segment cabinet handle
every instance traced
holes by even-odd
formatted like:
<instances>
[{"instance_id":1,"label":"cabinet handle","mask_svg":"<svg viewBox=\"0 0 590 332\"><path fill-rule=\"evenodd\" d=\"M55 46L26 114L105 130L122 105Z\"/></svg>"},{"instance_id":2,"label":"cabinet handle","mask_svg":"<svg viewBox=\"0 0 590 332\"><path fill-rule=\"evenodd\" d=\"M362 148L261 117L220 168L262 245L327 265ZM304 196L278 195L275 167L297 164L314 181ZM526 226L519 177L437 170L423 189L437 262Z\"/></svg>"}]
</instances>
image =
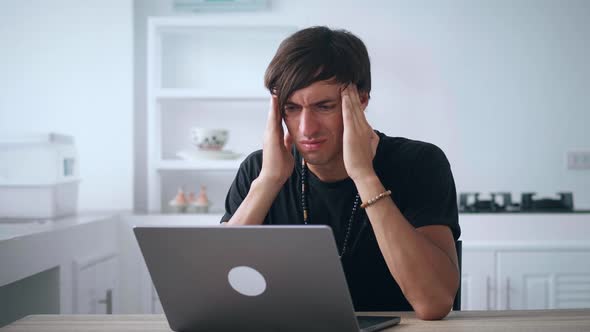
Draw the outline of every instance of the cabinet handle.
<instances>
[{"instance_id":1,"label":"cabinet handle","mask_svg":"<svg viewBox=\"0 0 590 332\"><path fill-rule=\"evenodd\" d=\"M491 298L494 290L495 290L495 288L492 284L492 280L491 280L490 276L486 276L486 300L487 310L492 310L491 302Z\"/></svg>"},{"instance_id":2,"label":"cabinet handle","mask_svg":"<svg viewBox=\"0 0 590 332\"><path fill-rule=\"evenodd\" d=\"M106 298L98 301L99 304L106 304L106 314L112 314L113 312L112 308L113 306L113 300L112 289L108 289L106 292Z\"/></svg>"},{"instance_id":3,"label":"cabinet handle","mask_svg":"<svg viewBox=\"0 0 590 332\"><path fill-rule=\"evenodd\" d=\"M510 282L510 278L506 278L506 310L511 310L510 292L511 292Z\"/></svg>"}]
</instances>

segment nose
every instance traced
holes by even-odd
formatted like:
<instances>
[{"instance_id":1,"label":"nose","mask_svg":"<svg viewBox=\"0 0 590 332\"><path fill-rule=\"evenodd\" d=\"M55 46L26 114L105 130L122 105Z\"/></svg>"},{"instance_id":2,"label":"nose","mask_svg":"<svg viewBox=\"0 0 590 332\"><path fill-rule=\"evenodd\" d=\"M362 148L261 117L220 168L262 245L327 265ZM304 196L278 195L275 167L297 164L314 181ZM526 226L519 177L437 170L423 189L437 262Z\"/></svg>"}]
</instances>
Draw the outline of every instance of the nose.
<instances>
[{"instance_id":1,"label":"nose","mask_svg":"<svg viewBox=\"0 0 590 332\"><path fill-rule=\"evenodd\" d=\"M299 127L300 134L304 137L310 138L315 136L319 129L319 121L315 117L315 113L305 107L301 112L300 118Z\"/></svg>"}]
</instances>

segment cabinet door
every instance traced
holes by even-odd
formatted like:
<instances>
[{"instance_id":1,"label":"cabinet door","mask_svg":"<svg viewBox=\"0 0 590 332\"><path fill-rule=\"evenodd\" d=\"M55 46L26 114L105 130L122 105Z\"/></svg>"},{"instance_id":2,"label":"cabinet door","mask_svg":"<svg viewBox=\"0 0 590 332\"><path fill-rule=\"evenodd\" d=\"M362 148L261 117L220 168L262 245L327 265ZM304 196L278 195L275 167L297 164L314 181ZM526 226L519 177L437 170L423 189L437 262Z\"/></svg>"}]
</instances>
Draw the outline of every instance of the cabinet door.
<instances>
[{"instance_id":1,"label":"cabinet door","mask_svg":"<svg viewBox=\"0 0 590 332\"><path fill-rule=\"evenodd\" d=\"M496 309L494 269L494 251L470 250L469 246L464 246L462 257L461 305L461 310L491 310Z\"/></svg>"},{"instance_id":2,"label":"cabinet door","mask_svg":"<svg viewBox=\"0 0 590 332\"><path fill-rule=\"evenodd\" d=\"M117 261L116 257L109 256L107 260L95 259L86 261L82 263L74 261L74 312L80 314L112 314L114 310L116 291L116 283Z\"/></svg>"},{"instance_id":3,"label":"cabinet door","mask_svg":"<svg viewBox=\"0 0 590 332\"><path fill-rule=\"evenodd\" d=\"M498 253L498 265L500 309L511 310L555 309L578 308L590 308L590 257L590 250L549 250L547 251L514 251Z\"/></svg>"}]
</instances>

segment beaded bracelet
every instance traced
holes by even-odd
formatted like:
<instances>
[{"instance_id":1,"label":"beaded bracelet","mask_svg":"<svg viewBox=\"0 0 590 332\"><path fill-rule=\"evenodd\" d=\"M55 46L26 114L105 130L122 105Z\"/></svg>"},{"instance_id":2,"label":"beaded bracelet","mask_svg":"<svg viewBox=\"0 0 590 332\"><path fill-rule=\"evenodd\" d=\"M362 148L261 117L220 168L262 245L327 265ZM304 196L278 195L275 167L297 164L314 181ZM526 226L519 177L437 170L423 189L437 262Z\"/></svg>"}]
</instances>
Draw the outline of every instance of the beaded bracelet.
<instances>
[{"instance_id":1,"label":"beaded bracelet","mask_svg":"<svg viewBox=\"0 0 590 332\"><path fill-rule=\"evenodd\" d=\"M391 195L391 190L387 190L387 191L380 193L380 194L364 203L361 204L361 208L365 209L367 207L373 204L382 198Z\"/></svg>"}]
</instances>

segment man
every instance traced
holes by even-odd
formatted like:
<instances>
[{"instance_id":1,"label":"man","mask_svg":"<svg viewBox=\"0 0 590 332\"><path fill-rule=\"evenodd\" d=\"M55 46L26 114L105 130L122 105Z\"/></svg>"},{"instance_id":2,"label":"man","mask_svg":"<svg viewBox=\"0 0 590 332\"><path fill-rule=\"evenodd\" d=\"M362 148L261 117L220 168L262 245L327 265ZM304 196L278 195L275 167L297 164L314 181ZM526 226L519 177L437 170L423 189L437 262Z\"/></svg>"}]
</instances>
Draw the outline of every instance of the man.
<instances>
[{"instance_id":1,"label":"man","mask_svg":"<svg viewBox=\"0 0 590 332\"><path fill-rule=\"evenodd\" d=\"M449 164L443 152L433 144L397 137L389 137L372 129L364 115L371 87L369 56L363 42L349 32L314 26L297 32L282 42L265 75L265 84L272 96L262 151L253 152L242 164L226 198L226 212L221 221L234 225L275 224L327 224L332 227L351 294L356 311L414 310L420 319L442 319L450 312L459 282L459 274L455 241L460 235L454 182ZM286 124L287 132L283 132L282 121Z\"/></svg>"}]
</instances>

